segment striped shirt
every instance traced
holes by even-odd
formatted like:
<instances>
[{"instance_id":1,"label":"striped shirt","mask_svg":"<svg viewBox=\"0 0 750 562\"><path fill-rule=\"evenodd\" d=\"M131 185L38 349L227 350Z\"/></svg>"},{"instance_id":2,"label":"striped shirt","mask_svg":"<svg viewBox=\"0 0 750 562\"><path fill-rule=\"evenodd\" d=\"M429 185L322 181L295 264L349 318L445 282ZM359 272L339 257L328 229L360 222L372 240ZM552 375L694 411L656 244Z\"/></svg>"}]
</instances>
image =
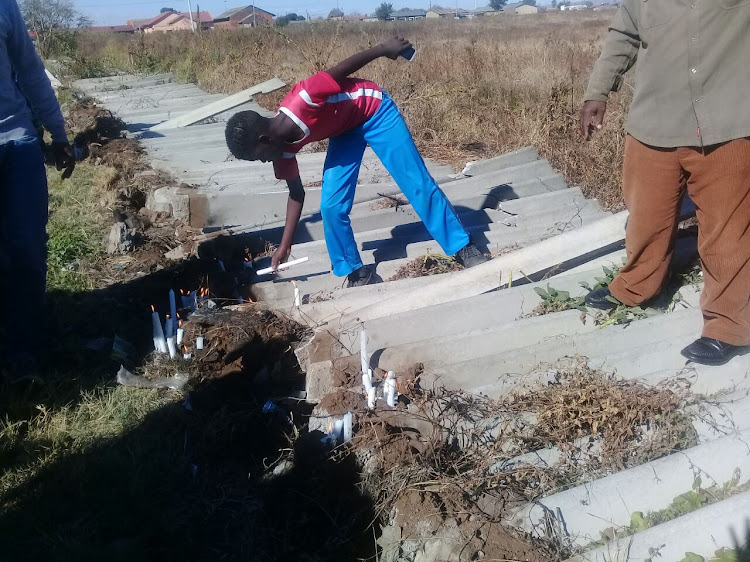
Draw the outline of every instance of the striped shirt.
<instances>
[{"instance_id":1,"label":"striped shirt","mask_svg":"<svg viewBox=\"0 0 750 562\"><path fill-rule=\"evenodd\" d=\"M383 94L381 89L375 82L353 78L347 78L340 83L336 81L326 72L320 72L296 84L282 102L279 111L288 117L300 128L304 135L302 139L293 143L287 143L284 148L284 157L274 162L274 168L277 179L289 180L297 178L299 174L296 155L304 145L340 135L363 124L379 110Z\"/></svg>"}]
</instances>

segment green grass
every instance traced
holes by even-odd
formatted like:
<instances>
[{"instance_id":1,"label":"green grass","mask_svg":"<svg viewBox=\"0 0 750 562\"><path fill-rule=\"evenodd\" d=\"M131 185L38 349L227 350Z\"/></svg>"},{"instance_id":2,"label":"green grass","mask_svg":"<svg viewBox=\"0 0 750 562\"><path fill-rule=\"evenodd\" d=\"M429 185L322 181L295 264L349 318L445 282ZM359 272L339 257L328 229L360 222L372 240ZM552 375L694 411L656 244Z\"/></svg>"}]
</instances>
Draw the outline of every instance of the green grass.
<instances>
[{"instance_id":1,"label":"green grass","mask_svg":"<svg viewBox=\"0 0 750 562\"><path fill-rule=\"evenodd\" d=\"M50 217L48 225L48 289L56 289L76 292L92 288L92 279L85 272L86 262L96 259L102 252L102 227L103 223L101 199L104 192L102 188L111 177L112 173L111 169L81 163L76 169L72 177L67 180L60 180L60 172L48 167L48 177L50 197Z\"/></svg>"}]
</instances>

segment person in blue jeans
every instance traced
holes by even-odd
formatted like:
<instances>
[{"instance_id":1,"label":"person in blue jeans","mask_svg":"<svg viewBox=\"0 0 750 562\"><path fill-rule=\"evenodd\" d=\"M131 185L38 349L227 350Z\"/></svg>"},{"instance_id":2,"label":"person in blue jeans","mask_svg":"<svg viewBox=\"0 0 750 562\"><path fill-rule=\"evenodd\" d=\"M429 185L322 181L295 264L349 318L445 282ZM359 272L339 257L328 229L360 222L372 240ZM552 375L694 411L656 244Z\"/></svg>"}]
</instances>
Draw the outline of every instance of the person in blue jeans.
<instances>
[{"instance_id":1,"label":"person in blue jeans","mask_svg":"<svg viewBox=\"0 0 750 562\"><path fill-rule=\"evenodd\" d=\"M0 5L0 292L3 296L3 303L0 307L0 326L5 335L0 342L0 368L11 382L39 375L38 366L45 343L44 331L46 275L46 227L48 216L48 190L42 146L34 125L34 117L51 133L57 169L65 171L63 178L72 174L75 161L67 137L63 116L42 62L36 52L17 4L15 0L1 0Z\"/></svg>"},{"instance_id":2,"label":"person in blue jeans","mask_svg":"<svg viewBox=\"0 0 750 562\"><path fill-rule=\"evenodd\" d=\"M348 287L370 284L374 272L362 263L349 219L354 199L359 170L366 147L370 146L408 199L430 233L448 255L453 255L466 268L488 261L471 241L449 201L430 174L395 103L375 82L349 77L376 58L385 57L394 60L412 45L405 38L396 37L346 59L337 65L298 83L284 99L274 118L265 118L252 111L239 112L230 118L226 127L226 141L231 153L238 159L273 162L276 178L287 181L289 193L285 226L281 242L271 259L274 268L288 259L304 201L304 191L295 155L308 143L329 139L329 146L324 167L321 200L321 212L326 243L334 274L346 278Z\"/></svg>"}]
</instances>

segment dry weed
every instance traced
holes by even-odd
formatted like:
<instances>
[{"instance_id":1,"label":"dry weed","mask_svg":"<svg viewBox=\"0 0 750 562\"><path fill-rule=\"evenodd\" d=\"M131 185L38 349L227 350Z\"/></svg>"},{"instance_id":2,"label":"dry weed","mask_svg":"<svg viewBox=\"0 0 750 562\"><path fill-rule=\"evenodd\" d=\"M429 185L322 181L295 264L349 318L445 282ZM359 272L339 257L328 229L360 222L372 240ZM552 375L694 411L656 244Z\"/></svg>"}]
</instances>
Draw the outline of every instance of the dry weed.
<instances>
[{"instance_id":1,"label":"dry weed","mask_svg":"<svg viewBox=\"0 0 750 562\"><path fill-rule=\"evenodd\" d=\"M427 255L416 258L405 265L400 267L388 281L410 278L422 277L463 270L464 268L452 257L439 254L427 254Z\"/></svg>"},{"instance_id":2,"label":"dry weed","mask_svg":"<svg viewBox=\"0 0 750 562\"><path fill-rule=\"evenodd\" d=\"M482 499L492 496L494 502L531 500L631 466L639 465L694 445L697 439L686 406L697 403L699 399L691 394L687 383L678 381L652 387L591 369L584 358L576 358L556 366L537 383L498 399L440 388L425 390L415 386L407 391L418 412L419 422L411 425L433 429L419 432L392 425L372 430L377 439L366 439L359 446L374 449L377 469L366 474L367 488L379 498L381 513L388 513L400 496L408 490L452 490L465 500L465 509L477 512Z\"/></svg>"}]
</instances>

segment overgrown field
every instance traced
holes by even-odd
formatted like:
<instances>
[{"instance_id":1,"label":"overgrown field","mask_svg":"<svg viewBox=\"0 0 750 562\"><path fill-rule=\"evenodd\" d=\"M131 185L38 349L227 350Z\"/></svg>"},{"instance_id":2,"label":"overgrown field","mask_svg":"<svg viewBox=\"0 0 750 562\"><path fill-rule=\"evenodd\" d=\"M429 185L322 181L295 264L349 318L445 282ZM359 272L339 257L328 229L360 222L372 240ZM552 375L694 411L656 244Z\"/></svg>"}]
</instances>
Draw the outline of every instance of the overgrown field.
<instances>
[{"instance_id":1,"label":"overgrown field","mask_svg":"<svg viewBox=\"0 0 750 562\"><path fill-rule=\"evenodd\" d=\"M575 185L581 185L586 193L612 208L621 205L620 172L624 142L623 121L632 93L629 85L611 99L605 131L591 143L583 143L578 134L578 115L589 74L599 52L611 13L562 14L489 18L481 22L430 21L405 23L323 24L213 32L201 34L177 33L129 37L89 34L79 38L76 72L85 76L102 74L114 68L132 72L174 71L180 80L194 82L210 92L233 93L276 75L291 84L397 32L410 38L419 51L415 62L380 60L360 72L385 87L403 110L420 149L431 158L460 167L463 163L532 144ZM283 91L259 100L273 108L281 98Z\"/></svg>"}]
</instances>

